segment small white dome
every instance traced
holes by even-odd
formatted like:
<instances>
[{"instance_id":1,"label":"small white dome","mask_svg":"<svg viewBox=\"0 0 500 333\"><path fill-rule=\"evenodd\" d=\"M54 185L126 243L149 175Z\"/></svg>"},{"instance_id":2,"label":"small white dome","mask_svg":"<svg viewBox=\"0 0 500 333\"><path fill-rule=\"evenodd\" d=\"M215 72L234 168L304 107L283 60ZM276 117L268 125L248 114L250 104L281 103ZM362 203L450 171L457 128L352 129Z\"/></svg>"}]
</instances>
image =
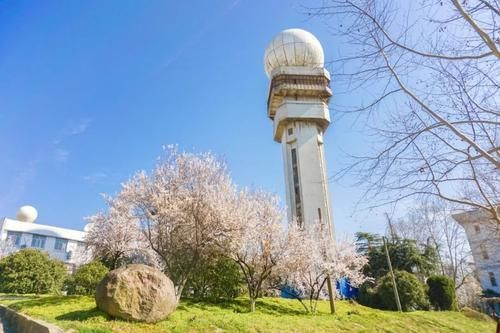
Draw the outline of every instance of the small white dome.
<instances>
[{"instance_id":1,"label":"small white dome","mask_svg":"<svg viewBox=\"0 0 500 333\"><path fill-rule=\"evenodd\" d=\"M27 205L20 207L16 215L16 219L23 222L32 223L37 219L38 214L37 210L34 207Z\"/></svg>"},{"instance_id":2,"label":"small white dome","mask_svg":"<svg viewBox=\"0 0 500 333\"><path fill-rule=\"evenodd\" d=\"M84 227L84 231L87 232L88 232L94 227L94 223L87 223Z\"/></svg>"},{"instance_id":3,"label":"small white dome","mask_svg":"<svg viewBox=\"0 0 500 333\"><path fill-rule=\"evenodd\" d=\"M264 60L265 70L269 78L274 69L283 66L295 66L319 68L324 67L324 53L321 45L318 39L312 34L307 31L300 29L288 29L279 33L270 43L265 51Z\"/></svg>"}]
</instances>

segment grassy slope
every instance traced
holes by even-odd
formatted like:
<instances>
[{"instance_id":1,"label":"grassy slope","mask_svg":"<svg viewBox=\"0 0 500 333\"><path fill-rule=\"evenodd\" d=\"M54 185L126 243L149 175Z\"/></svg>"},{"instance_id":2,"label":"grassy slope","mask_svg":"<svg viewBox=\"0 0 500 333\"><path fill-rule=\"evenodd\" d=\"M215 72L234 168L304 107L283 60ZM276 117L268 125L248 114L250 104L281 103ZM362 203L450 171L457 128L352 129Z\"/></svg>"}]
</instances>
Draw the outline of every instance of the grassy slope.
<instances>
[{"instance_id":1,"label":"grassy slope","mask_svg":"<svg viewBox=\"0 0 500 333\"><path fill-rule=\"evenodd\" d=\"M165 321L155 324L131 323L107 318L103 313L96 309L94 300L90 297L65 297L59 296L29 297L22 299L12 299L0 296L0 302L31 316L54 323L65 329L73 329L81 333L94 333L117 332L123 333L162 332L495 332L495 327L492 320L469 318L458 312L414 312L401 314L389 311L382 311L344 302L337 302L338 315L334 316L328 315L328 303L320 302L318 315L305 315L297 301L272 298L261 299L257 305L257 313L247 313L248 302L242 298L229 303L220 304L196 303L186 301L182 302L176 311Z\"/></svg>"}]
</instances>

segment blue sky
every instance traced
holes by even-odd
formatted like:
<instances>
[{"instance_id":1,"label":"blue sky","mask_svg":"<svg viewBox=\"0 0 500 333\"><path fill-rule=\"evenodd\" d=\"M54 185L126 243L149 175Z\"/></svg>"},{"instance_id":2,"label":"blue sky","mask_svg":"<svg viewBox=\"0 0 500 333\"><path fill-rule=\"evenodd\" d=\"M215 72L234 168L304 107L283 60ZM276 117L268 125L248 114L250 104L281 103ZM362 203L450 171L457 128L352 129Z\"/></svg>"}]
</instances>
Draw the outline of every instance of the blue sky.
<instances>
[{"instance_id":1,"label":"blue sky","mask_svg":"<svg viewBox=\"0 0 500 333\"><path fill-rule=\"evenodd\" d=\"M13 217L19 205L31 204L39 210L38 222L79 229L86 223L83 218L104 207L99 193L116 193L119 185L139 169L151 169L164 144L175 144L187 151L210 151L225 158L236 183L246 186L260 186L284 197L284 180L280 146L272 140L272 123L265 115L268 84L262 61L265 48L275 34L286 28L299 27L313 32L323 44L327 60L334 59L340 48L350 47L329 34L324 22L309 19L303 12L300 1L223 0L205 1L0 1L0 216ZM344 151L357 150L365 144L362 130L354 128L352 119L335 117L335 104L347 99L361 97L345 94L332 99L332 123L325 138L328 165L331 174L347 161ZM359 230L382 230L381 214L362 212L352 216L354 206L360 195L360 190L333 183L330 187L336 227L339 233L352 233ZM334 76L331 88L336 89Z\"/></svg>"}]
</instances>

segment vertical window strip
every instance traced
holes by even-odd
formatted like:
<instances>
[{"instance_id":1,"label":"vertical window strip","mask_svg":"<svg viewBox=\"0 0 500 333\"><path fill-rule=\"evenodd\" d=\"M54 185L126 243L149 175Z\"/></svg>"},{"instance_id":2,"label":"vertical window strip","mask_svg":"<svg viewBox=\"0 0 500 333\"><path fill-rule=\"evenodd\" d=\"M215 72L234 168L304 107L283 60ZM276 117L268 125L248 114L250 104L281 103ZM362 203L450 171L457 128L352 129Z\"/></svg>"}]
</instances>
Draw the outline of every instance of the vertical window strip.
<instances>
[{"instance_id":1,"label":"vertical window strip","mask_svg":"<svg viewBox=\"0 0 500 333\"><path fill-rule=\"evenodd\" d=\"M302 224L302 212L300 192L300 186L298 170L298 162L296 148L291 148L292 169L293 183L295 199L295 214L297 219L297 223L301 228Z\"/></svg>"},{"instance_id":2,"label":"vertical window strip","mask_svg":"<svg viewBox=\"0 0 500 333\"><path fill-rule=\"evenodd\" d=\"M490 280L492 286L494 287L498 286L496 279L496 278L493 272L489 272L489 276Z\"/></svg>"}]
</instances>

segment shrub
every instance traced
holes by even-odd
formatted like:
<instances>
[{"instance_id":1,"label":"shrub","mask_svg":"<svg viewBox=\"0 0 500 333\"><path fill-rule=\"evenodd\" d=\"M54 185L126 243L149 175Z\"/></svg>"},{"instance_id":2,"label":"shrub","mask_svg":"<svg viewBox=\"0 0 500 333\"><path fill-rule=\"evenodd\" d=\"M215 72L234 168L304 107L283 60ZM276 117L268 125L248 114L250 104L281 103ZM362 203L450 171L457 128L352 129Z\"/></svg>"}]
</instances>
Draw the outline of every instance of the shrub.
<instances>
[{"instance_id":1,"label":"shrub","mask_svg":"<svg viewBox=\"0 0 500 333\"><path fill-rule=\"evenodd\" d=\"M381 302L375 286L373 281L367 281L366 282L362 284L359 288L358 296L357 301L361 304L369 307L376 308L381 308Z\"/></svg>"},{"instance_id":2,"label":"shrub","mask_svg":"<svg viewBox=\"0 0 500 333\"><path fill-rule=\"evenodd\" d=\"M457 310L456 302L455 289L454 282L448 277L440 275L435 275L428 278L426 282L428 287L428 294L430 303L435 310Z\"/></svg>"},{"instance_id":3,"label":"shrub","mask_svg":"<svg viewBox=\"0 0 500 333\"><path fill-rule=\"evenodd\" d=\"M402 308L403 311L410 311L429 308L429 304L425 292L425 286L412 274L405 271L395 271L396 283ZM380 302L381 307L384 309L397 310L393 289L393 285L390 272L381 279L377 288L377 292Z\"/></svg>"},{"instance_id":4,"label":"shrub","mask_svg":"<svg viewBox=\"0 0 500 333\"><path fill-rule=\"evenodd\" d=\"M19 251L9 255L0 260L0 291L8 293L18 293L22 294L31 293L39 294L56 293L60 292L67 275L65 265L60 261L52 259L46 253L36 249L23 249Z\"/></svg>"},{"instance_id":5,"label":"shrub","mask_svg":"<svg viewBox=\"0 0 500 333\"><path fill-rule=\"evenodd\" d=\"M73 276L68 279L66 288L69 295L74 295L72 294L85 295L94 295L97 285L104 277L108 273L108 268L102 263L98 261L94 261L83 265L79 267Z\"/></svg>"},{"instance_id":6,"label":"shrub","mask_svg":"<svg viewBox=\"0 0 500 333\"><path fill-rule=\"evenodd\" d=\"M214 301L220 299L231 299L239 296L241 289L241 274L238 265L233 261L219 254L214 254L202 260L193 272L184 289L184 295L192 298L210 300Z\"/></svg>"}]
</instances>

